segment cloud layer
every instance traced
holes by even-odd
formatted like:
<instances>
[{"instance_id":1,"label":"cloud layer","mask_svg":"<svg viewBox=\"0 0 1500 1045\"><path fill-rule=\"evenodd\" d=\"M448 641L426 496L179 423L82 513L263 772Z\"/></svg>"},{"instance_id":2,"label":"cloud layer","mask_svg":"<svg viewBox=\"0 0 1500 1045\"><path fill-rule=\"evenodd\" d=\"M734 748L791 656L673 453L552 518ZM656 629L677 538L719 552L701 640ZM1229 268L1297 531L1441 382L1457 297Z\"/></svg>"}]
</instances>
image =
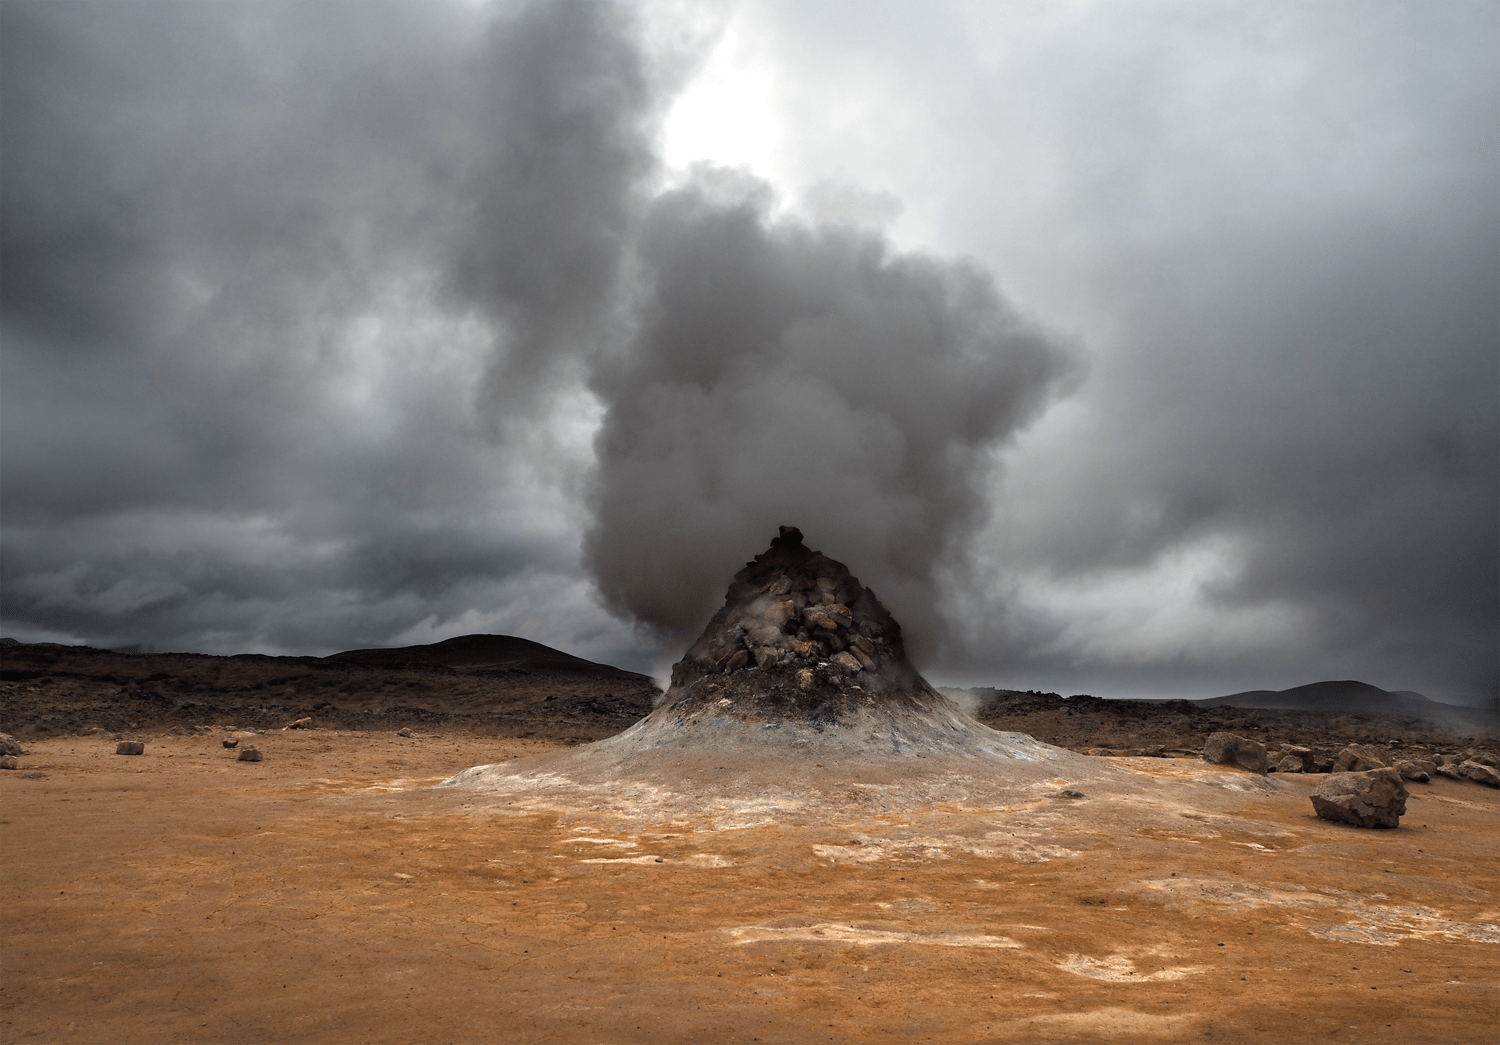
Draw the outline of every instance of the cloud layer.
<instances>
[{"instance_id":1,"label":"cloud layer","mask_svg":"<svg viewBox=\"0 0 1500 1045\"><path fill-rule=\"evenodd\" d=\"M787 521L870 583L904 622L929 674L948 680L1103 692L1205 695L1344 675L1457 700L1494 695L1500 604L1500 235L1496 232L1495 11L1485 4L1175 5L756 5L710 12L701 25L665 4L11 3L0 6L0 335L3 339L3 630L18 637L217 651L321 651L504 630L640 669L696 633L737 565Z\"/></svg>"}]
</instances>

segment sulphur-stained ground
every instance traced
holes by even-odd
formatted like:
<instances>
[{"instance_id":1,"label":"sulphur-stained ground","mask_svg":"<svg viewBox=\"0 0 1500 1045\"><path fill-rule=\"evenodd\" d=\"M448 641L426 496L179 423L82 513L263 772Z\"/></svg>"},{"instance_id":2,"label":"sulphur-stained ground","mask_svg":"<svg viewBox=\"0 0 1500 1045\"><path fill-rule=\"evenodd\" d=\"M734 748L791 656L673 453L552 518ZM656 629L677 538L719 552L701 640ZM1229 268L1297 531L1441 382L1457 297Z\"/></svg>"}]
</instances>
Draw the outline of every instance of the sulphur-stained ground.
<instances>
[{"instance_id":1,"label":"sulphur-stained ground","mask_svg":"<svg viewBox=\"0 0 1500 1045\"><path fill-rule=\"evenodd\" d=\"M1500 792L1444 779L1416 785L1400 829L1377 832L1316 820L1307 797L1321 776L1273 777L1274 791L1235 788L1235 774L1184 759L1110 759L1145 780L1182 779L1184 802L1117 824L1086 809L1130 808L1128 795L1040 795L999 810L949 805L892 815L781 823L776 816L638 818L589 809L481 808L439 781L462 768L555 749L555 743L418 732L417 736L316 730L250 736L265 760L239 763L216 735L148 737L144 756L117 756L104 736L30 740L18 770L0 774L0 1026L4 1042L825 1042L1000 1041L1491 1042L1500 1023L1500 888L1495 861Z\"/></svg>"}]
</instances>

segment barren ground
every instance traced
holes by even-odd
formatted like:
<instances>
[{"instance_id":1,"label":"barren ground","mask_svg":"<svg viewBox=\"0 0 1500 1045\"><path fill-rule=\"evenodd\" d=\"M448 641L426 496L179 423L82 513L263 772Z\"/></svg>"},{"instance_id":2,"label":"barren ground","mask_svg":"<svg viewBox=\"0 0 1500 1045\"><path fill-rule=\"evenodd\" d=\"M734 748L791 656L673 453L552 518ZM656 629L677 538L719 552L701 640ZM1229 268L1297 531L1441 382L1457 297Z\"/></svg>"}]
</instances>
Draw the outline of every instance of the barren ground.
<instances>
[{"instance_id":1,"label":"barren ground","mask_svg":"<svg viewBox=\"0 0 1500 1045\"><path fill-rule=\"evenodd\" d=\"M922 813L793 826L767 818L731 829L704 815L663 824L589 810L465 813L462 794L426 789L461 768L559 748L561 743L419 727L415 737L319 729L254 736L266 761L240 764L217 732L184 737L147 732L144 757L116 756L111 736L27 737L19 771L0 773L0 939L3 943L2 1036L5 1042L872 1041L1021 1041L1490 1042L1500 1019L1500 881L1493 863L1500 792L1439 778L1414 792L1399 830L1373 832L1314 819L1307 796L1321 776L1273 776L1273 793L1235 790L1233 775L1188 759L1110 759L1147 775L1229 782L1195 788L1170 829L1137 830L1073 816L1088 803L1043 800L997 812L945 807Z\"/></svg>"}]
</instances>

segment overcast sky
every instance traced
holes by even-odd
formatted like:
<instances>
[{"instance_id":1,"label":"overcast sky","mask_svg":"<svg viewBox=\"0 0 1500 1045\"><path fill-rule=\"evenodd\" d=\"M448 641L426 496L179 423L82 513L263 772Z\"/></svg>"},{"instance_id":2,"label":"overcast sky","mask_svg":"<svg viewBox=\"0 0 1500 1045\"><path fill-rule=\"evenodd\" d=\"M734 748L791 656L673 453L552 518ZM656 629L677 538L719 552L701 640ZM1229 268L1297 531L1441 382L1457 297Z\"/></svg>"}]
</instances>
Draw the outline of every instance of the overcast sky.
<instances>
[{"instance_id":1,"label":"overcast sky","mask_svg":"<svg viewBox=\"0 0 1500 1045\"><path fill-rule=\"evenodd\" d=\"M932 681L1129 696L1204 696L1346 677L1462 703L1495 697L1500 620L1500 70L1500 6L1482 2L1068 2L444 3L5 3L0 4L0 409L0 633L20 639L193 651L315 654L504 632L643 671L670 665L710 616L734 571L788 522L876 590Z\"/></svg>"}]
</instances>

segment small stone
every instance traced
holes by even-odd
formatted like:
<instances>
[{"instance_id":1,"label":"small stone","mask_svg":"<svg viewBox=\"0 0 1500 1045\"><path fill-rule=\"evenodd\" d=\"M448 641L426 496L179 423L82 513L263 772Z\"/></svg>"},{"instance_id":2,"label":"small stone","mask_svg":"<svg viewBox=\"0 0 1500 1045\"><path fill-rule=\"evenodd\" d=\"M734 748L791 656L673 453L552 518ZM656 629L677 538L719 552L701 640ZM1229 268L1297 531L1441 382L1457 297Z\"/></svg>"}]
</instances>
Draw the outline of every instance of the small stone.
<instances>
[{"instance_id":1,"label":"small stone","mask_svg":"<svg viewBox=\"0 0 1500 1045\"><path fill-rule=\"evenodd\" d=\"M877 665L876 661L867 653L856 645L851 645L848 652L854 656L865 670L875 670Z\"/></svg>"},{"instance_id":2,"label":"small stone","mask_svg":"<svg viewBox=\"0 0 1500 1045\"><path fill-rule=\"evenodd\" d=\"M404 727L397 731L396 735L399 737L408 738L413 738L413 733L409 727Z\"/></svg>"},{"instance_id":3,"label":"small stone","mask_svg":"<svg viewBox=\"0 0 1500 1045\"><path fill-rule=\"evenodd\" d=\"M768 593L774 596L784 595L791 591L792 585L791 579L782 574L772 581L768 589Z\"/></svg>"},{"instance_id":4,"label":"small stone","mask_svg":"<svg viewBox=\"0 0 1500 1045\"><path fill-rule=\"evenodd\" d=\"M121 755L142 755L144 751L144 744L141 742L123 741L117 745L116 754Z\"/></svg>"},{"instance_id":5,"label":"small stone","mask_svg":"<svg viewBox=\"0 0 1500 1045\"><path fill-rule=\"evenodd\" d=\"M864 652L873 656L876 652L876 647L873 641L862 633L857 633L850 636L850 646L863 650Z\"/></svg>"},{"instance_id":6,"label":"small stone","mask_svg":"<svg viewBox=\"0 0 1500 1045\"><path fill-rule=\"evenodd\" d=\"M20 755L26 753L12 735L0 733L0 755Z\"/></svg>"},{"instance_id":7,"label":"small stone","mask_svg":"<svg viewBox=\"0 0 1500 1045\"><path fill-rule=\"evenodd\" d=\"M1393 766L1404 780L1428 783L1435 768L1431 763L1418 760L1400 760Z\"/></svg>"},{"instance_id":8,"label":"small stone","mask_svg":"<svg viewBox=\"0 0 1500 1045\"><path fill-rule=\"evenodd\" d=\"M748 663L750 654L746 648L741 648L730 656L725 665L724 672L726 674L732 673L745 667Z\"/></svg>"},{"instance_id":9,"label":"small stone","mask_svg":"<svg viewBox=\"0 0 1500 1045\"><path fill-rule=\"evenodd\" d=\"M252 745L248 745L239 751L238 761L251 762L258 762L262 761L262 756L258 748Z\"/></svg>"},{"instance_id":10,"label":"small stone","mask_svg":"<svg viewBox=\"0 0 1500 1045\"><path fill-rule=\"evenodd\" d=\"M313 720L309 717L305 717L294 721L283 727L283 731L293 729L311 729Z\"/></svg>"},{"instance_id":11,"label":"small stone","mask_svg":"<svg viewBox=\"0 0 1500 1045\"><path fill-rule=\"evenodd\" d=\"M838 666L844 673L855 674L862 670L863 666L854 656L847 652L840 652L830 658L830 663Z\"/></svg>"},{"instance_id":12,"label":"small stone","mask_svg":"<svg viewBox=\"0 0 1500 1045\"><path fill-rule=\"evenodd\" d=\"M1325 819L1347 822L1362 827L1397 827L1406 810L1406 800L1409 795L1398 772L1394 768L1384 767L1366 771L1335 773L1326 778L1312 793L1311 800L1317 815Z\"/></svg>"},{"instance_id":13,"label":"small stone","mask_svg":"<svg viewBox=\"0 0 1500 1045\"><path fill-rule=\"evenodd\" d=\"M1465 779L1464 774L1460 771L1458 763L1449 762L1445 762L1436 766L1435 773L1451 779L1461 781Z\"/></svg>"},{"instance_id":14,"label":"small stone","mask_svg":"<svg viewBox=\"0 0 1500 1045\"><path fill-rule=\"evenodd\" d=\"M1339 752L1334 761L1333 772L1337 773L1350 772L1362 772L1386 767L1384 755L1377 749L1370 745L1350 744Z\"/></svg>"},{"instance_id":15,"label":"small stone","mask_svg":"<svg viewBox=\"0 0 1500 1045\"><path fill-rule=\"evenodd\" d=\"M777 548L796 549L804 546L804 536L798 527L792 526L780 526L778 536L771 541L771 548Z\"/></svg>"},{"instance_id":16,"label":"small stone","mask_svg":"<svg viewBox=\"0 0 1500 1045\"><path fill-rule=\"evenodd\" d=\"M222 747L226 749L235 749L238 745L240 741L236 738L229 738L222 741Z\"/></svg>"},{"instance_id":17,"label":"small stone","mask_svg":"<svg viewBox=\"0 0 1500 1045\"><path fill-rule=\"evenodd\" d=\"M1473 760L1469 760L1460 764L1457 768L1461 778L1488 786L1500 788L1500 773L1495 768Z\"/></svg>"},{"instance_id":18,"label":"small stone","mask_svg":"<svg viewBox=\"0 0 1500 1045\"><path fill-rule=\"evenodd\" d=\"M1259 742L1227 732L1215 732L1207 738L1202 757L1204 761L1214 764L1229 765L1238 765L1252 772L1266 773L1269 767L1265 746Z\"/></svg>"},{"instance_id":19,"label":"small stone","mask_svg":"<svg viewBox=\"0 0 1500 1045\"><path fill-rule=\"evenodd\" d=\"M1280 773L1300 773L1305 772L1305 761L1293 755L1288 754L1282 756L1272 769Z\"/></svg>"},{"instance_id":20,"label":"small stone","mask_svg":"<svg viewBox=\"0 0 1500 1045\"><path fill-rule=\"evenodd\" d=\"M795 678L799 691L808 692L813 689L815 682L815 677L813 671L808 668L802 668L796 672Z\"/></svg>"},{"instance_id":21,"label":"small stone","mask_svg":"<svg viewBox=\"0 0 1500 1045\"><path fill-rule=\"evenodd\" d=\"M10 754L4 754L0 756L0 770L14 770L18 768L18 759L16 755Z\"/></svg>"},{"instance_id":22,"label":"small stone","mask_svg":"<svg viewBox=\"0 0 1500 1045\"><path fill-rule=\"evenodd\" d=\"M194 735L194 731L188 727L182 726L176 726L168 731L168 735L179 737L188 737Z\"/></svg>"}]
</instances>

